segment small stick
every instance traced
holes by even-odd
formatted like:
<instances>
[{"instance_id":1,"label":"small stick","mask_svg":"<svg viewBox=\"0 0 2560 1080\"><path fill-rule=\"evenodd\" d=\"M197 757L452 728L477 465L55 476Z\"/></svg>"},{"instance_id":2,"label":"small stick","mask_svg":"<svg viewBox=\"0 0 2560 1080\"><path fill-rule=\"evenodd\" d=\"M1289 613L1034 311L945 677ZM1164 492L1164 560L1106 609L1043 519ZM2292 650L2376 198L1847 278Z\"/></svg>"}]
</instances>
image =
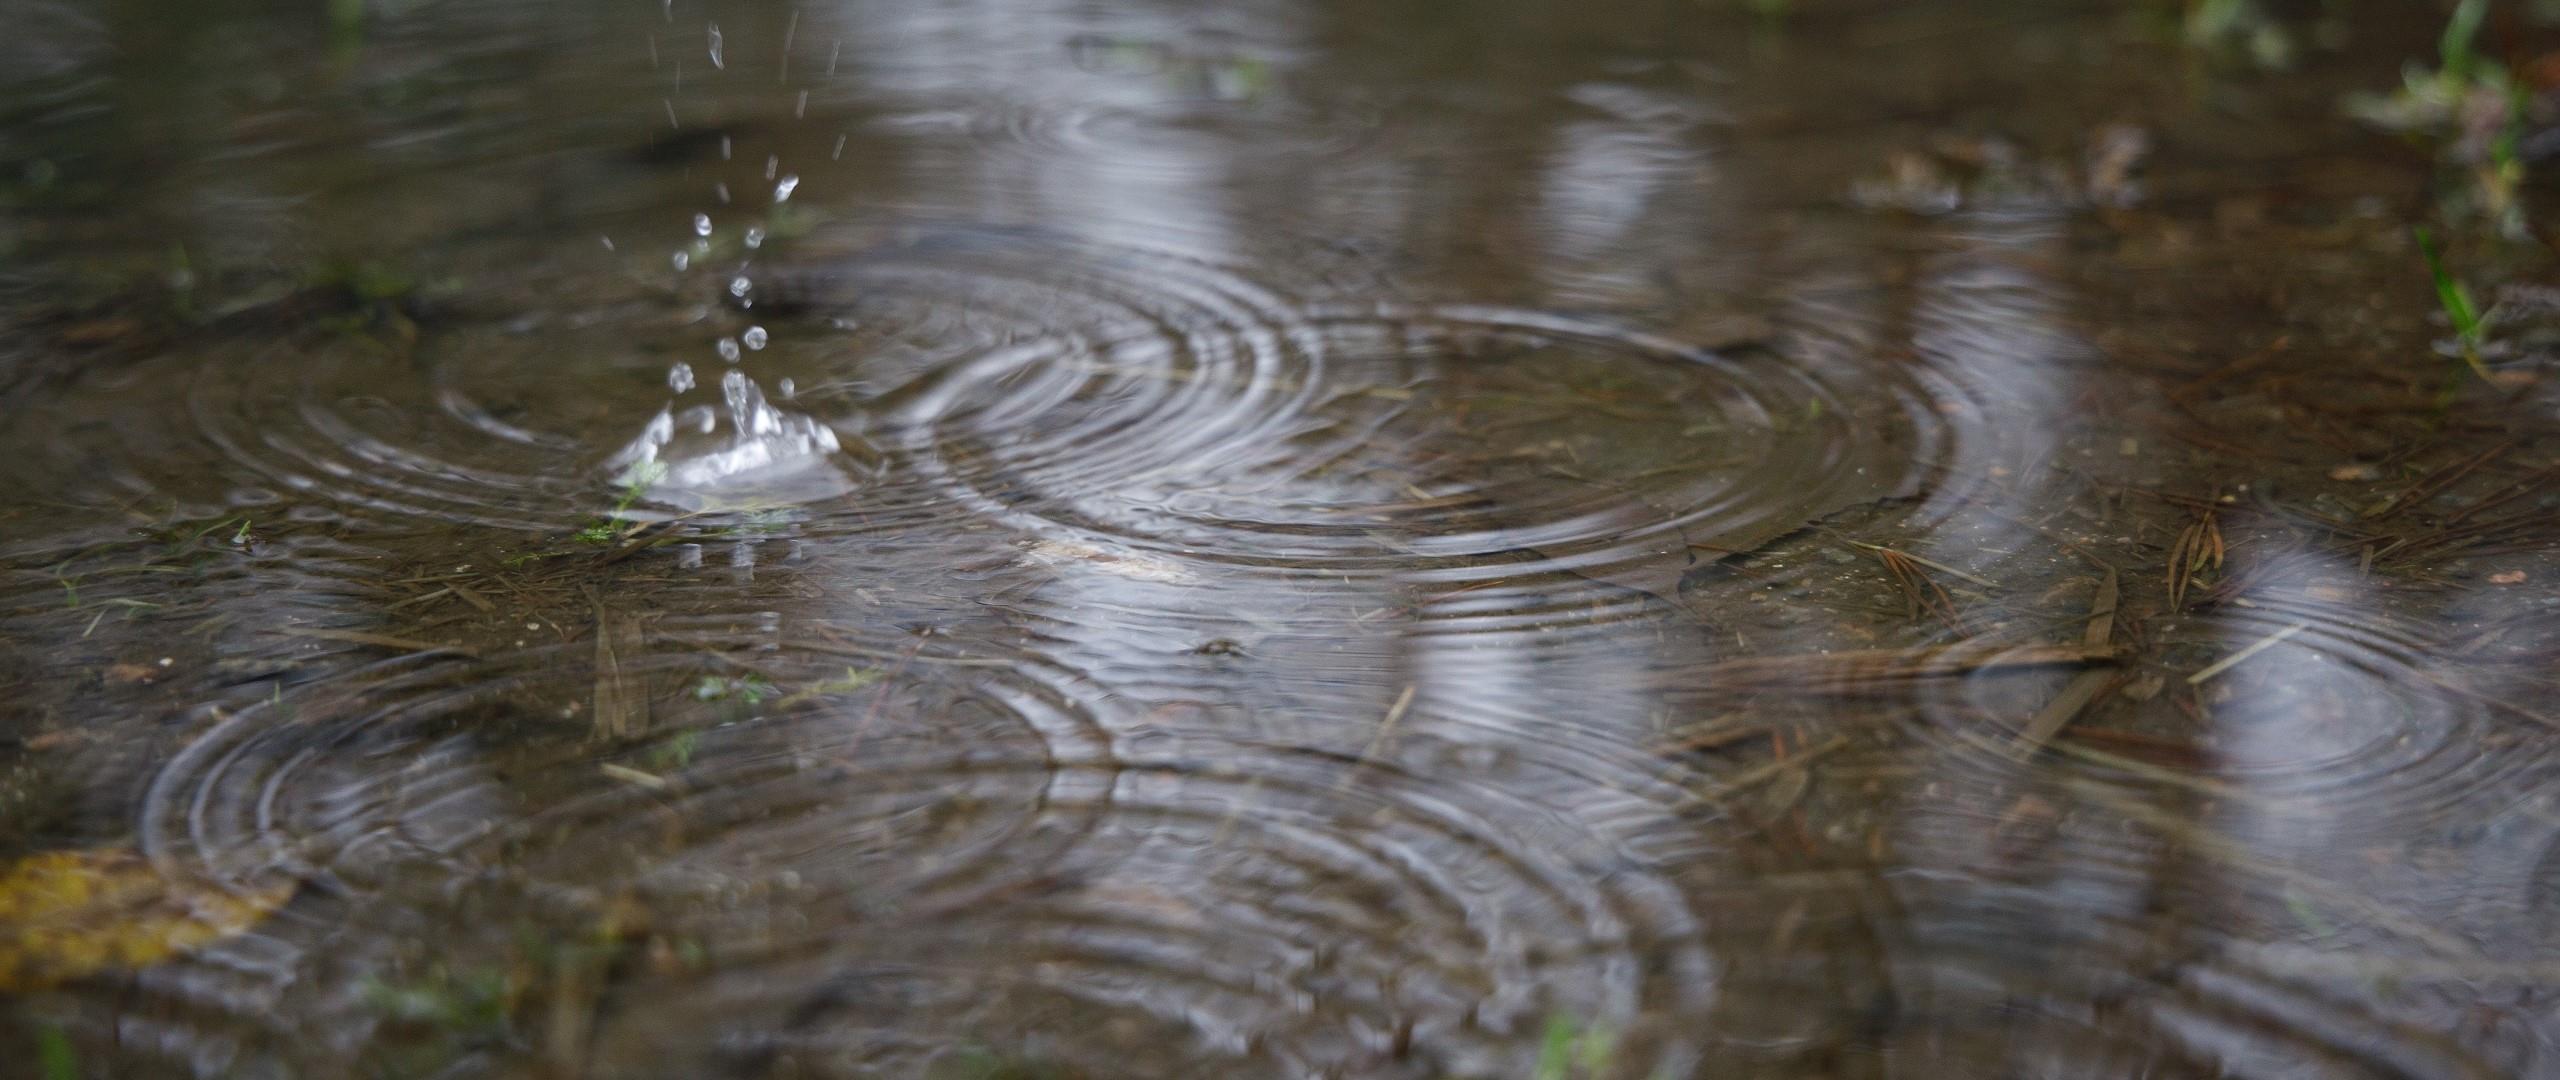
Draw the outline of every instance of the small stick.
<instances>
[{"instance_id":1,"label":"small stick","mask_svg":"<svg viewBox=\"0 0 2560 1080\"><path fill-rule=\"evenodd\" d=\"M2470 458L2439 469L2386 503L2368 512L2365 517L2372 520L2384 519L2415 506L2457 482L2475 470L2495 460L2515 448L2516 444L2511 441L2494 446Z\"/></svg>"},{"instance_id":2,"label":"small stick","mask_svg":"<svg viewBox=\"0 0 2560 1080\"><path fill-rule=\"evenodd\" d=\"M2295 622L2266 636L2213 664L2187 677L2186 682L2190 685L2199 685L2225 672L2277 644L2309 628L2310 622Z\"/></svg>"},{"instance_id":3,"label":"small stick","mask_svg":"<svg viewBox=\"0 0 2560 1080\"><path fill-rule=\"evenodd\" d=\"M456 581L447 587L456 596L485 614L494 612L495 608L493 603L476 591Z\"/></svg>"},{"instance_id":4,"label":"small stick","mask_svg":"<svg viewBox=\"0 0 2560 1080\"><path fill-rule=\"evenodd\" d=\"M292 636L305 637L386 648L424 654L435 653L452 653L475 658L479 656L478 650L459 645L441 644L406 638L360 631L301 627L274 627L270 632Z\"/></svg>"},{"instance_id":5,"label":"small stick","mask_svg":"<svg viewBox=\"0 0 2560 1080\"><path fill-rule=\"evenodd\" d=\"M2093 599L2088 624L2084 634L2084 645L2091 649L2105 649L2110 646L2114 621L2120 598L2119 576L2115 567L2109 566Z\"/></svg>"},{"instance_id":6,"label":"small stick","mask_svg":"<svg viewBox=\"0 0 2560 1080\"><path fill-rule=\"evenodd\" d=\"M449 594L454 591L449 587L445 587L386 605L383 610L387 612L435 599Z\"/></svg>"},{"instance_id":7,"label":"small stick","mask_svg":"<svg viewBox=\"0 0 2560 1080\"><path fill-rule=\"evenodd\" d=\"M2117 677L2113 671L2089 670L2080 673L2042 709L2032 718L2014 743L2013 748L2020 757L2032 756L2075 720Z\"/></svg>"},{"instance_id":8,"label":"small stick","mask_svg":"<svg viewBox=\"0 0 2560 1080\"><path fill-rule=\"evenodd\" d=\"M672 786L671 782L661 776L618 763L607 762L598 764L598 770L605 775L620 781L651 791L666 791Z\"/></svg>"},{"instance_id":9,"label":"small stick","mask_svg":"<svg viewBox=\"0 0 2560 1080\"><path fill-rule=\"evenodd\" d=\"M2005 649L1966 643L1940 647L1912 649L1853 650L1822 654L1741 658L1708 665L1699 672L1705 682L1718 687L1782 684L1800 686L1808 680L1860 683L1951 676L1981 671L2111 662L2117 655L2112 648L2094 649L2083 646L2023 646Z\"/></svg>"},{"instance_id":10,"label":"small stick","mask_svg":"<svg viewBox=\"0 0 2560 1080\"><path fill-rule=\"evenodd\" d=\"M1341 786L1347 788L1357 775L1361 767L1375 759L1393 733L1412 702L1418 690L1418 684L1409 683L1403 689L1383 718L1373 740L1343 779Z\"/></svg>"},{"instance_id":11,"label":"small stick","mask_svg":"<svg viewBox=\"0 0 2560 1080\"><path fill-rule=\"evenodd\" d=\"M1808 767L1814 761L1850 746L1850 739L1844 735L1835 735L1821 743L1801 751L1792 757L1774 760L1736 774L1720 783L1710 797L1728 797L1736 795L1776 778L1791 768Z\"/></svg>"},{"instance_id":12,"label":"small stick","mask_svg":"<svg viewBox=\"0 0 2560 1080\"><path fill-rule=\"evenodd\" d=\"M2100 670L2082 671L2053 699L2029 721L2013 747L2022 757L2031 756L2072 723L2117 677L2114 673ZM2084 633L2084 644L2090 649L2106 649L2110 644L2115 613L2119 599L2119 575L2113 567L2109 567L2092 600L2090 619Z\"/></svg>"},{"instance_id":13,"label":"small stick","mask_svg":"<svg viewBox=\"0 0 2560 1080\"><path fill-rule=\"evenodd\" d=\"M636 663L646 646L638 615L606 607L591 587L581 587L594 612L596 626L592 730L599 738L620 739L639 734L649 726L649 708L644 686L637 685L626 665Z\"/></svg>"}]
</instances>

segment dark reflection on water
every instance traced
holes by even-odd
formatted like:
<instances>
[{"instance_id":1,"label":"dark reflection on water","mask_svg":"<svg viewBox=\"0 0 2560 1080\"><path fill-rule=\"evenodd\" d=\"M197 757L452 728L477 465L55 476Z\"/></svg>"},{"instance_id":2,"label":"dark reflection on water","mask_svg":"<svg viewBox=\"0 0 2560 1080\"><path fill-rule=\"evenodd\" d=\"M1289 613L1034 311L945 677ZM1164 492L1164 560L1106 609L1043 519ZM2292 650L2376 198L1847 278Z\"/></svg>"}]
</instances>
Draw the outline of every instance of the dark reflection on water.
<instances>
[{"instance_id":1,"label":"dark reflection on water","mask_svg":"<svg viewBox=\"0 0 2560 1080\"><path fill-rule=\"evenodd\" d=\"M168 963L22 994L0 1052L22 1062L56 1034L96 1076L1664 1077L2560 1075L2550 997L2560 811L2552 793L2551 430L2535 390L2438 402L2404 364L2437 337L2399 214L2427 170L2345 127L2335 94L2389 79L2416 24L2378 14L2283 78L2214 70L2101 4L1808 5L1779 27L1713 5L1379 4L375 4L338 23L300 6L34 2L0 14L0 675L0 851L136 849L172 880L296 893L255 928Z\"/></svg>"}]
</instances>

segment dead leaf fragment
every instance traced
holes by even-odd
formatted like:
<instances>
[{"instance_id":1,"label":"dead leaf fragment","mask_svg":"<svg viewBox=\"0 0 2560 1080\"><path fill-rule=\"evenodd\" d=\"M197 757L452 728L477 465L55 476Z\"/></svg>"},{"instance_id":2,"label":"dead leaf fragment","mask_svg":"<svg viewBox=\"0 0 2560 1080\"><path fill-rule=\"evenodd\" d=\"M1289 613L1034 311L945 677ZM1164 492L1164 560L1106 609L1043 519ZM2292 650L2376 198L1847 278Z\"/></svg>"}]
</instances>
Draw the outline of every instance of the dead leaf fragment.
<instances>
[{"instance_id":1,"label":"dead leaf fragment","mask_svg":"<svg viewBox=\"0 0 2560 1080\"><path fill-rule=\"evenodd\" d=\"M28 856L0 871L0 992L31 992L101 972L145 968L244 932L291 897L296 883L287 880L262 889L233 891L211 882L172 881L138 853L127 849L89 849L46 852Z\"/></svg>"},{"instance_id":2,"label":"dead leaf fragment","mask_svg":"<svg viewBox=\"0 0 2560 1080\"><path fill-rule=\"evenodd\" d=\"M149 665L132 663L114 663L105 670L105 678L111 683L130 684L138 683L147 684L153 682L160 673L159 669Z\"/></svg>"}]
</instances>

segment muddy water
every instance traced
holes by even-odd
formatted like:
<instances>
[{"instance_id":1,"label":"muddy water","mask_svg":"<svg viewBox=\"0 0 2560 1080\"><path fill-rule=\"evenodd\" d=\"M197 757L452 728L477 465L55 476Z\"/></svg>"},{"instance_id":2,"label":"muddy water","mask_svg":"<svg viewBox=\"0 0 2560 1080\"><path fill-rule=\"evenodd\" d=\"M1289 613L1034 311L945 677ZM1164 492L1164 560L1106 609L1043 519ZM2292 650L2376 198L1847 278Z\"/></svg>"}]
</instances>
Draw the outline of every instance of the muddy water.
<instances>
[{"instance_id":1,"label":"muddy water","mask_svg":"<svg viewBox=\"0 0 2560 1080\"><path fill-rule=\"evenodd\" d=\"M2434 208L2428 157L2343 120L2338 95L2389 84L2435 26L2428 10L2293 27L2311 47L2282 75L2214 61L2141 8L2058 3L1811 4L1776 25L1713 4L1325 4L386 4L336 25L311 6L33 3L11 8L0 56L0 852L138 850L173 884L291 898L247 932L145 970L107 972L10 999L0 1061L67 1047L76 1075L246 1077L2560 1076L2560 870L2550 403L2530 346L2444 401L2431 292L2407 229ZM2477 263L2529 282L2542 256L2471 244Z\"/></svg>"}]
</instances>

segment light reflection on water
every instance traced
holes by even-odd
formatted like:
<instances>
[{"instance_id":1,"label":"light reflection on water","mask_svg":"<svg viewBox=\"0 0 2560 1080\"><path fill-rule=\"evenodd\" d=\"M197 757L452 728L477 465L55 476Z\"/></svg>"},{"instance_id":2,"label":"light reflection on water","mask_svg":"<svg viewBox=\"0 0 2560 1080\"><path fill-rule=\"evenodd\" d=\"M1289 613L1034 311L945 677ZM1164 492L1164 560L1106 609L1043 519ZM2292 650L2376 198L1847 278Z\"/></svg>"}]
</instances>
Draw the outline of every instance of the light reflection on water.
<instances>
[{"instance_id":1,"label":"light reflection on water","mask_svg":"<svg viewBox=\"0 0 2560 1080\"><path fill-rule=\"evenodd\" d=\"M0 53L6 187L0 545L2 855L76 844L135 846L175 876L305 885L256 930L173 963L27 996L6 1050L52 1026L119 1075L1546 1077L1567 1036L1568 1075L2545 1075L2551 858L2540 416L2441 423L2378 375L2360 423L2289 420L2286 378L2349 373L2345 352L2214 374L2269 321L2238 282L2297 277L2308 306L2371 306L2372 280L2296 272L2283 245L2227 236L2258 173L2175 171L2156 209L2085 196L2087 148L2173 72L2041 62L2130 32L2103 13L1983 2L1754 31L1743 15L1650 6L1253 4L1227 11L1032 3L761 5L379 5L335 40L305 13L38 4ZM2163 145L2275 172L2324 145L2326 111L2277 139L2214 110L2162 108ZM613 455L660 416L670 487ZM2358 331L2422 346L2423 295Z\"/></svg>"}]
</instances>

